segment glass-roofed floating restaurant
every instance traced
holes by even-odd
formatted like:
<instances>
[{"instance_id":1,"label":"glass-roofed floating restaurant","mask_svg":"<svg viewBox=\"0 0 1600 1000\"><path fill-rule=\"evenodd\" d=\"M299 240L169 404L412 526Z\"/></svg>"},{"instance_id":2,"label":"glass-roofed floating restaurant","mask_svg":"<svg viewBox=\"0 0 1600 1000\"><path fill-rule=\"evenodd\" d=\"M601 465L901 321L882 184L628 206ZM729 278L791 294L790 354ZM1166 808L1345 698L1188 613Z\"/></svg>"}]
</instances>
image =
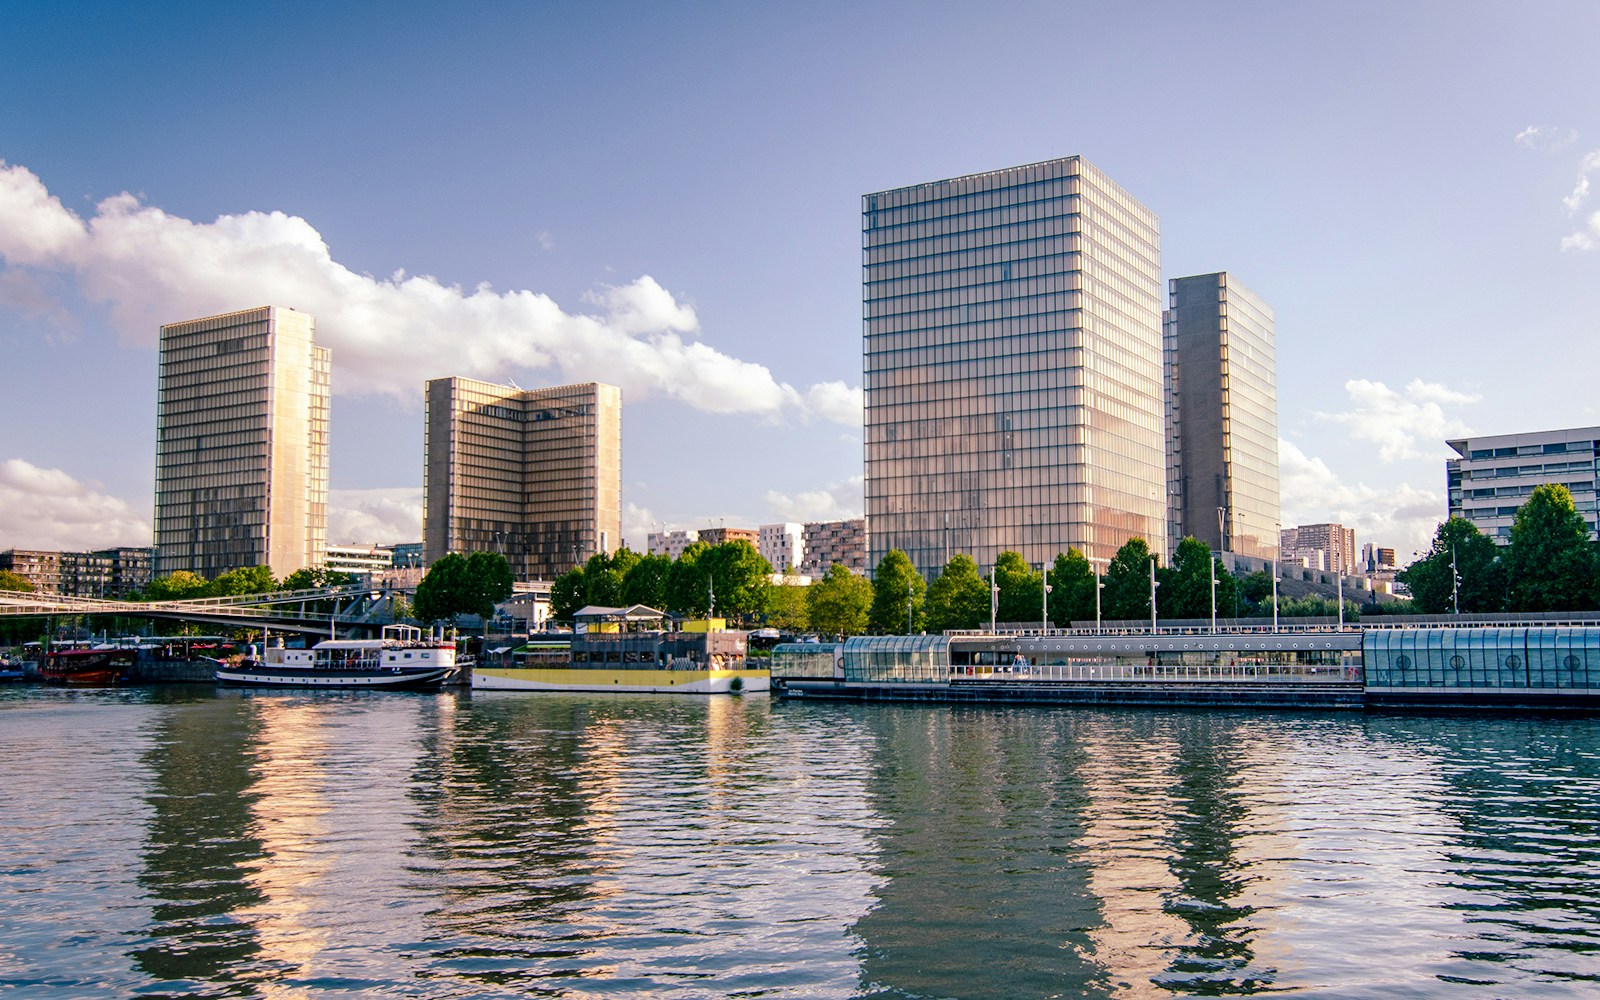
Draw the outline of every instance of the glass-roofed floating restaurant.
<instances>
[{"instance_id":1,"label":"glass-roofed floating restaurant","mask_svg":"<svg viewBox=\"0 0 1600 1000\"><path fill-rule=\"evenodd\" d=\"M772 662L773 687L784 695L875 699L1316 705L1331 707L1458 705L1542 707L1600 707L1600 625L1496 625L1471 627L1358 627L1270 631L1211 632L1204 630L1105 635L1081 631L957 632L930 635L853 637L841 644L793 643L775 646Z\"/></svg>"}]
</instances>

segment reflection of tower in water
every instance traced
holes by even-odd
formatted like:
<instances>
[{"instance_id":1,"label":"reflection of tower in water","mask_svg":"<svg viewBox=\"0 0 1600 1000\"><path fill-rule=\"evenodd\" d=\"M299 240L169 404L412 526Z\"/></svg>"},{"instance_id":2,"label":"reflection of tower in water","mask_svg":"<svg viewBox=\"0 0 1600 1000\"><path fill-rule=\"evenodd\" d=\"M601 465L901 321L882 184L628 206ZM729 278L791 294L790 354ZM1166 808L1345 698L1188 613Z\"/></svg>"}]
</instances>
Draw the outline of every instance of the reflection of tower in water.
<instances>
[{"instance_id":1,"label":"reflection of tower in water","mask_svg":"<svg viewBox=\"0 0 1600 1000\"><path fill-rule=\"evenodd\" d=\"M260 863L265 849L251 834L250 791L255 780L246 750L255 735L244 702L230 700L183 705L160 715L143 760L151 776L142 870L136 879L150 899L152 922L145 942L128 954L139 970L156 981L212 982L256 956L261 946L246 911L261 901L260 891L246 880L248 869Z\"/></svg>"},{"instance_id":2,"label":"reflection of tower in water","mask_svg":"<svg viewBox=\"0 0 1600 1000\"><path fill-rule=\"evenodd\" d=\"M257 928L261 959L294 977L307 974L319 953L329 944L331 927L310 919L333 859L327 847L332 831L325 820L328 808L325 784L330 778L322 766L330 756L323 728L328 707L318 703L287 703L265 698L257 700L258 738L255 748L255 770L258 776L250 808L252 831L268 857L245 877L260 901L245 912Z\"/></svg>"},{"instance_id":3,"label":"reflection of tower in water","mask_svg":"<svg viewBox=\"0 0 1600 1000\"><path fill-rule=\"evenodd\" d=\"M875 890L879 902L851 927L862 942L862 992L959 998L1066 995L1107 996L1106 971L1097 966L1094 943L1087 931L1102 924L1098 901L1088 884L1090 870L1077 855L1084 822L1078 772L1085 762L1070 716L1052 714L1047 726L1030 710L950 710L905 707L876 709L872 727L879 734L867 790L878 825L870 834L882 880Z\"/></svg>"}]
</instances>

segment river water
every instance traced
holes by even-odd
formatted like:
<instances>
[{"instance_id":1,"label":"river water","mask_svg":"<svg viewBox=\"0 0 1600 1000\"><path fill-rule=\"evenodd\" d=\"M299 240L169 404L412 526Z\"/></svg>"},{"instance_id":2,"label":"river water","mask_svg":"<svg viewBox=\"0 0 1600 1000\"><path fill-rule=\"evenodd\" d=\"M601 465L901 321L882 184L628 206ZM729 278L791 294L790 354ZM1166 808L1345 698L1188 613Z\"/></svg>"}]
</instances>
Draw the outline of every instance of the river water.
<instances>
[{"instance_id":1,"label":"river water","mask_svg":"<svg viewBox=\"0 0 1600 1000\"><path fill-rule=\"evenodd\" d=\"M92 692L0 690L0 997L1151 997L1283 992L1329 997L1539 998L1600 996L1600 720L798 704L743 698L237 693L181 688Z\"/></svg>"}]
</instances>

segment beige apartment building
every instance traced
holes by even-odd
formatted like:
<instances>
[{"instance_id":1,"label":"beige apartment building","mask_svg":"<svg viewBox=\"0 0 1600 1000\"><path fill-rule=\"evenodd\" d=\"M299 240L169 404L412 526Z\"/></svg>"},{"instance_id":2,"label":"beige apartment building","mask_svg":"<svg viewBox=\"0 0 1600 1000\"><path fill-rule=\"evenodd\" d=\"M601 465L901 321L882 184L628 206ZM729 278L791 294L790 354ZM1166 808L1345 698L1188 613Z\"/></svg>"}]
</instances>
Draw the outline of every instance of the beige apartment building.
<instances>
[{"instance_id":1,"label":"beige apartment building","mask_svg":"<svg viewBox=\"0 0 1600 1000\"><path fill-rule=\"evenodd\" d=\"M267 565L277 577L320 564L326 548L331 354L314 343L314 317L289 308L269 306L165 325L161 328L156 461L154 573L160 577L183 569L210 579L235 568Z\"/></svg>"},{"instance_id":2,"label":"beige apartment building","mask_svg":"<svg viewBox=\"0 0 1600 1000\"><path fill-rule=\"evenodd\" d=\"M431 379L426 384L424 562L429 565L449 552L492 551L505 555L517 580L553 579L599 552L613 552L620 544L621 478L621 389L595 383L526 390L459 377Z\"/></svg>"}]
</instances>

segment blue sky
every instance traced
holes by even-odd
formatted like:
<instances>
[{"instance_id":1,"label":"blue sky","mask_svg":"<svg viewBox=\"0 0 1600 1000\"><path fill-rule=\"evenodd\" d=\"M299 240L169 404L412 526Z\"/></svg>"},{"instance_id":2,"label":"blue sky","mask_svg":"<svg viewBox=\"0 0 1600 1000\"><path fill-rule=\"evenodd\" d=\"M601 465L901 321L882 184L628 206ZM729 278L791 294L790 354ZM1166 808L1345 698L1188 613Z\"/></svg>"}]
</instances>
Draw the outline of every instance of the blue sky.
<instances>
[{"instance_id":1,"label":"blue sky","mask_svg":"<svg viewBox=\"0 0 1600 1000\"><path fill-rule=\"evenodd\" d=\"M640 548L645 528L848 516L861 511L859 196L867 191L1081 153L1160 215L1166 276L1229 270L1276 309L1285 523L1337 519L1404 553L1421 546L1443 513L1444 437L1600 423L1588 375L1600 346L1600 197L1588 197L1585 170L1600 171L1600 107L1594 85L1600 4L1373 4L596 4L136 6L1 2L0 23L0 337L8 417L0 431L0 549L149 543L158 323L271 302L310 309L334 355L333 540L393 541L420 536L421 382L461 373L529 386L599 378L624 385L624 537Z\"/></svg>"}]
</instances>

